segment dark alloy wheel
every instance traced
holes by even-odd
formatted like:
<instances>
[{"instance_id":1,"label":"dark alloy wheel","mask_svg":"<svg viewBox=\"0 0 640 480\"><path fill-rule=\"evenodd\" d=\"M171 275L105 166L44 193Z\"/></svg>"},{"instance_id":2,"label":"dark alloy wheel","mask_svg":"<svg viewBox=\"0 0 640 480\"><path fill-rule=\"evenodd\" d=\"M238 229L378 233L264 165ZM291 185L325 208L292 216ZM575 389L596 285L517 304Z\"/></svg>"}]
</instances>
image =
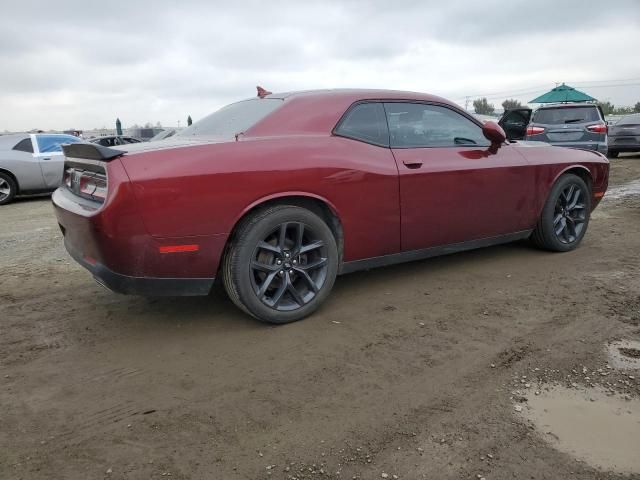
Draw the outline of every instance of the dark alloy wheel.
<instances>
[{"instance_id":1,"label":"dark alloy wheel","mask_svg":"<svg viewBox=\"0 0 640 480\"><path fill-rule=\"evenodd\" d=\"M251 281L256 296L266 305L279 311L290 311L302 307L314 299L316 295L322 288L326 279L328 267L328 249L311 227L299 222L284 222L278 226L256 245L251 264Z\"/></svg>"},{"instance_id":2,"label":"dark alloy wheel","mask_svg":"<svg viewBox=\"0 0 640 480\"><path fill-rule=\"evenodd\" d=\"M12 201L15 196L17 192L17 188L16 183L12 177L0 171L0 205L8 204Z\"/></svg>"},{"instance_id":3,"label":"dark alloy wheel","mask_svg":"<svg viewBox=\"0 0 640 480\"><path fill-rule=\"evenodd\" d=\"M315 213L296 206L278 205L252 215L242 221L223 261L223 281L229 297L243 310L261 320L272 323L286 323L301 319L316 310L328 295L337 276L338 257L335 239L327 224Z\"/></svg>"},{"instance_id":4,"label":"dark alloy wheel","mask_svg":"<svg viewBox=\"0 0 640 480\"><path fill-rule=\"evenodd\" d=\"M580 186L575 183L569 183L561 192L556 201L553 220L554 232L559 241L565 244L571 244L581 237L586 224L587 216L585 210L585 197L586 193Z\"/></svg>"},{"instance_id":5,"label":"dark alloy wheel","mask_svg":"<svg viewBox=\"0 0 640 480\"><path fill-rule=\"evenodd\" d=\"M586 233L591 211L591 191L583 179L573 174L566 174L561 176L553 187L548 197L537 225L531 237L535 244L542 248L555 251L568 251L577 247Z\"/></svg>"}]
</instances>

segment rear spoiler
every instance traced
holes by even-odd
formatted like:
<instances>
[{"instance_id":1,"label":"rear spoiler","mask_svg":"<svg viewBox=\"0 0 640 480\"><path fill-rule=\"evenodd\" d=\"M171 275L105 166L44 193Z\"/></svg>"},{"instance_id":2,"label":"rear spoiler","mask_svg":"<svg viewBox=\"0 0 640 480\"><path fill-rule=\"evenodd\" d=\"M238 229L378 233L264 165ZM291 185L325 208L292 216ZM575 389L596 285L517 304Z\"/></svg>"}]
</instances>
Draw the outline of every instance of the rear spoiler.
<instances>
[{"instance_id":1,"label":"rear spoiler","mask_svg":"<svg viewBox=\"0 0 640 480\"><path fill-rule=\"evenodd\" d=\"M95 144L87 143L76 143L72 144L66 144L62 145L62 149L66 158L86 159L103 161L107 162L124 155L126 151L110 148Z\"/></svg>"}]
</instances>

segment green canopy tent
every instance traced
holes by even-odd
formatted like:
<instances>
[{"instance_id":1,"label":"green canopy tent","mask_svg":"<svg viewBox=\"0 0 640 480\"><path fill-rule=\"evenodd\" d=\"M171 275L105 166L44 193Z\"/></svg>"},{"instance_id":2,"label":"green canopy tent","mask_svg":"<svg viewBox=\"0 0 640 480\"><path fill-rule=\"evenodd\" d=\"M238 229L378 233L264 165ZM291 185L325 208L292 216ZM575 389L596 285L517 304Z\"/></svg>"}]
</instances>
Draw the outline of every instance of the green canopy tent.
<instances>
[{"instance_id":1,"label":"green canopy tent","mask_svg":"<svg viewBox=\"0 0 640 480\"><path fill-rule=\"evenodd\" d=\"M561 85L556 87L544 94L528 102L529 103L555 103L578 102L596 102L596 99L563 83Z\"/></svg>"}]
</instances>

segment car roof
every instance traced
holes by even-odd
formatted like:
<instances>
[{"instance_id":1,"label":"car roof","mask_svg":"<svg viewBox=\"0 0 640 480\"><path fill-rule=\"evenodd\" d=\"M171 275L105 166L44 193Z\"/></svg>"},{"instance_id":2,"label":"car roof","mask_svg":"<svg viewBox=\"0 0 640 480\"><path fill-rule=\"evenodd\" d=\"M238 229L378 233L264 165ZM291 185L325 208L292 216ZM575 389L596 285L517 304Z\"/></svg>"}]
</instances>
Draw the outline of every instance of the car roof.
<instances>
[{"instance_id":1,"label":"car roof","mask_svg":"<svg viewBox=\"0 0 640 480\"><path fill-rule=\"evenodd\" d=\"M354 101L372 99L409 100L431 101L450 104L451 102L441 97L433 95L417 92L396 90L378 89L328 89L308 90L273 93L269 94L264 98L287 99L294 97L322 97L328 99L351 99Z\"/></svg>"},{"instance_id":2,"label":"car roof","mask_svg":"<svg viewBox=\"0 0 640 480\"><path fill-rule=\"evenodd\" d=\"M538 106L538 110L544 109L555 108L564 108L585 107L592 107L597 108L599 105L592 103L576 102L573 103L560 103L546 104L539 107Z\"/></svg>"},{"instance_id":3,"label":"car roof","mask_svg":"<svg viewBox=\"0 0 640 480\"><path fill-rule=\"evenodd\" d=\"M285 107L276 109L245 132L245 137L255 137L288 134L322 134L332 131L339 120L351 105L360 101L375 100L398 100L432 102L450 106L482 125L480 121L472 117L459 106L441 97L422 93L405 91L377 89L325 89L267 94L264 98L284 100Z\"/></svg>"}]
</instances>

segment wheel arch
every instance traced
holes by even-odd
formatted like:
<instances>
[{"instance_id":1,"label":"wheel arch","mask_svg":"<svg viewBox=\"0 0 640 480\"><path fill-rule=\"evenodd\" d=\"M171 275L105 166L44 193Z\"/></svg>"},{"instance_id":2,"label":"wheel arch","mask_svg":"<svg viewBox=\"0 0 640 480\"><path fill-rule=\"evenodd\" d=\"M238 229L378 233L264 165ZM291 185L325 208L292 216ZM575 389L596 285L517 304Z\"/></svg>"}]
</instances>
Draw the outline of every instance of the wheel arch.
<instances>
[{"instance_id":1,"label":"wheel arch","mask_svg":"<svg viewBox=\"0 0 640 480\"><path fill-rule=\"evenodd\" d=\"M554 186L561 177L566 174L575 174L583 180L591 190L593 186L593 179L591 173L588 168L582 165L570 165L561 170L554 178L552 182L549 184L543 201L539 206L536 218L540 218L546 201Z\"/></svg>"},{"instance_id":2,"label":"wheel arch","mask_svg":"<svg viewBox=\"0 0 640 480\"><path fill-rule=\"evenodd\" d=\"M7 175L12 178L16 185L16 194L19 194L20 190L20 185L18 180L16 176L11 171L4 168L0 167L0 173L3 173Z\"/></svg>"},{"instance_id":3,"label":"wheel arch","mask_svg":"<svg viewBox=\"0 0 640 480\"><path fill-rule=\"evenodd\" d=\"M593 180L592 175L589 169L582 165L571 165L560 171L554 179L550 186L549 191L550 191L561 176L567 174L575 174L587 183L588 187L591 188L593 187Z\"/></svg>"},{"instance_id":4,"label":"wheel arch","mask_svg":"<svg viewBox=\"0 0 640 480\"><path fill-rule=\"evenodd\" d=\"M242 220L258 211L277 205L291 205L300 207L311 211L320 217L329 227L336 241L339 256L338 265L342 264L344 248L344 232L342 222L335 206L325 198L314 194L303 192L284 192L277 194L273 194L255 201L249 205L235 218L233 226L225 244L222 257L226 255L231 244L234 240L239 226Z\"/></svg>"}]
</instances>

